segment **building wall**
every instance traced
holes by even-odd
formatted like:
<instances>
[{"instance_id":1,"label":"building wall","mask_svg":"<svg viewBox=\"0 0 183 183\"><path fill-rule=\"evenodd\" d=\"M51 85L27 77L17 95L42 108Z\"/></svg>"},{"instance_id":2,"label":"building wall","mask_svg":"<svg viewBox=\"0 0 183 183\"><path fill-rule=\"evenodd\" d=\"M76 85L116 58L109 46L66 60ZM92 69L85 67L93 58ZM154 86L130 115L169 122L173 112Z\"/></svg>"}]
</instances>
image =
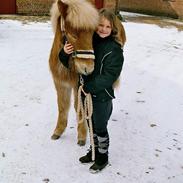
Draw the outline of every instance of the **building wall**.
<instances>
[{"instance_id":1,"label":"building wall","mask_svg":"<svg viewBox=\"0 0 183 183\"><path fill-rule=\"evenodd\" d=\"M172 7L176 12L178 14L179 18L183 20L183 0L173 0L175 1L171 0L169 2Z\"/></svg>"},{"instance_id":2,"label":"building wall","mask_svg":"<svg viewBox=\"0 0 183 183\"><path fill-rule=\"evenodd\" d=\"M49 14L50 9L52 4L54 1L55 0L16 0L17 8L17 13L20 14L38 15L45 15ZM111 9L115 9L115 0L88 0L90 1L97 4L103 4L103 7L106 7ZM99 2L102 1L102 3Z\"/></svg>"},{"instance_id":3,"label":"building wall","mask_svg":"<svg viewBox=\"0 0 183 183\"><path fill-rule=\"evenodd\" d=\"M120 0L119 7L120 10L131 11L133 12L144 13L155 15L161 15L168 16L176 18L178 18L178 15L176 11L172 7L170 3L171 0ZM148 2L151 1L150 3ZM175 1L177 0L173 0ZM181 1L183 0L179 0Z\"/></svg>"},{"instance_id":4,"label":"building wall","mask_svg":"<svg viewBox=\"0 0 183 183\"><path fill-rule=\"evenodd\" d=\"M17 8L17 13L20 14L38 15L45 15L49 14L50 9L52 4L55 0L16 0ZM101 6L103 4L104 7L108 7L109 8L114 9L115 5L115 1L113 0L89 0L89 1L97 4Z\"/></svg>"},{"instance_id":5,"label":"building wall","mask_svg":"<svg viewBox=\"0 0 183 183\"><path fill-rule=\"evenodd\" d=\"M97 1L103 1L103 6L111 9L115 10L116 6L116 2L118 2L119 8L117 9L121 10L135 12L148 14L157 15L169 16L174 18L178 18L179 17L183 19L183 0L90 0L88 1L93 1L94 4ZM16 0L17 9L17 13L19 14L38 15L48 15L52 4L54 0Z\"/></svg>"},{"instance_id":6,"label":"building wall","mask_svg":"<svg viewBox=\"0 0 183 183\"><path fill-rule=\"evenodd\" d=\"M0 0L0 14L16 14L16 0Z\"/></svg>"},{"instance_id":7,"label":"building wall","mask_svg":"<svg viewBox=\"0 0 183 183\"><path fill-rule=\"evenodd\" d=\"M114 0L104 0L104 7L114 10L115 10L116 5L116 1Z\"/></svg>"},{"instance_id":8,"label":"building wall","mask_svg":"<svg viewBox=\"0 0 183 183\"><path fill-rule=\"evenodd\" d=\"M96 5L96 6L97 8L98 6L97 5L100 5L99 7L101 8L103 8L101 6L102 5L104 5L102 6L110 9L114 9L113 10L115 9L116 1L114 0L87 0L89 1Z\"/></svg>"},{"instance_id":9,"label":"building wall","mask_svg":"<svg viewBox=\"0 0 183 183\"><path fill-rule=\"evenodd\" d=\"M53 2L53 0L16 0L17 8L17 13L19 14L36 15L48 15L52 4Z\"/></svg>"}]
</instances>

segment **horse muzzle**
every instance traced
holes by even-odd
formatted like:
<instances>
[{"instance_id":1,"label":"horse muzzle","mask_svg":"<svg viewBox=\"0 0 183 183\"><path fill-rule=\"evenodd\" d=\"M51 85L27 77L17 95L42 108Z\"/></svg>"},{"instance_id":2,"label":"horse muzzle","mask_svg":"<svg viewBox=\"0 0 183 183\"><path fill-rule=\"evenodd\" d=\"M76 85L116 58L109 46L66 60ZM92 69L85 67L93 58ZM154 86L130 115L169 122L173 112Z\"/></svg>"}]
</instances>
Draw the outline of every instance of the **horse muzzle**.
<instances>
[{"instance_id":1,"label":"horse muzzle","mask_svg":"<svg viewBox=\"0 0 183 183\"><path fill-rule=\"evenodd\" d=\"M94 52L93 50L77 50L73 52L72 55L76 69L79 74L88 75L92 73L94 69L94 61L95 57Z\"/></svg>"}]
</instances>

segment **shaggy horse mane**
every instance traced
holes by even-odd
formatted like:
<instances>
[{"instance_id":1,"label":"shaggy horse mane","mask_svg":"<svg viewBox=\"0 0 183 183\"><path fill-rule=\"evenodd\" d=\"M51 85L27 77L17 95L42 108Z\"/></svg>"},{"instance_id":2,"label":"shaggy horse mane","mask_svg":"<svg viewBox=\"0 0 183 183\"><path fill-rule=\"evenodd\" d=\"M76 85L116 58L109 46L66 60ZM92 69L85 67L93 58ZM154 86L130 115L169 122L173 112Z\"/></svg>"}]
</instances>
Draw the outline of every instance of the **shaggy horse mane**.
<instances>
[{"instance_id":1,"label":"shaggy horse mane","mask_svg":"<svg viewBox=\"0 0 183 183\"><path fill-rule=\"evenodd\" d=\"M61 14L59 11L57 3L58 1L62 1L64 3L68 5L66 20L64 21L69 22L69 23L73 28L78 29L82 29L87 30L92 29L90 30L95 30L98 23L99 17L97 9L89 2L85 0L56 0L53 4L50 12L51 14L51 21L54 32L55 32L58 18Z\"/></svg>"}]
</instances>

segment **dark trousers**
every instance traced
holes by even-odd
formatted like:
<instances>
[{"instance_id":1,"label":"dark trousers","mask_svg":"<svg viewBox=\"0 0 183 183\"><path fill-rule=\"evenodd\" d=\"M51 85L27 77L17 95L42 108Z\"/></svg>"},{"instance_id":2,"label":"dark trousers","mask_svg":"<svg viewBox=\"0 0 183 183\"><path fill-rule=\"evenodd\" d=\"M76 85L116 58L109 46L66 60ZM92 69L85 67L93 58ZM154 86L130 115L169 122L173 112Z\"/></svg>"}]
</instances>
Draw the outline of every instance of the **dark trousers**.
<instances>
[{"instance_id":1,"label":"dark trousers","mask_svg":"<svg viewBox=\"0 0 183 183\"><path fill-rule=\"evenodd\" d=\"M108 122L108 121L112 113L113 106L112 104L112 100L110 100L103 102L93 100L93 110L92 121L93 125L94 143L96 148L98 148L98 151L101 153L107 153L108 155L109 141L109 136L107 128Z\"/></svg>"}]
</instances>

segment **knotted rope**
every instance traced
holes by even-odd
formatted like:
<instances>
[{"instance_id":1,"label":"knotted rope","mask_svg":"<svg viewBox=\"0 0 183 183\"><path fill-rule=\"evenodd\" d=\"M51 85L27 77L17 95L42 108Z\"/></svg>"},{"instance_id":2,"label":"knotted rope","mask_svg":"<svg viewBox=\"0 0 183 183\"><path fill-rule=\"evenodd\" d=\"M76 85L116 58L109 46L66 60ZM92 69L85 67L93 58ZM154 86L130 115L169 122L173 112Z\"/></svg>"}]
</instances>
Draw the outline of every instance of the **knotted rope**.
<instances>
[{"instance_id":1,"label":"knotted rope","mask_svg":"<svg viewBox=\"0 0 183 183\"><path fill-rule=\"evenodd\" d=\"M92 159L94 162L95 156L95 152L94 141L93 134L92 117L93 109L92 98L90 93L85 93L83 89L83 84L81 84L78 90L78 100L77 113L78 123L81 123L87 121L89 126L90 141L92 149ZM82 96L82 92L85 96L84 100L84 104L83 106Z\"/></svg>"}]
</instances>

